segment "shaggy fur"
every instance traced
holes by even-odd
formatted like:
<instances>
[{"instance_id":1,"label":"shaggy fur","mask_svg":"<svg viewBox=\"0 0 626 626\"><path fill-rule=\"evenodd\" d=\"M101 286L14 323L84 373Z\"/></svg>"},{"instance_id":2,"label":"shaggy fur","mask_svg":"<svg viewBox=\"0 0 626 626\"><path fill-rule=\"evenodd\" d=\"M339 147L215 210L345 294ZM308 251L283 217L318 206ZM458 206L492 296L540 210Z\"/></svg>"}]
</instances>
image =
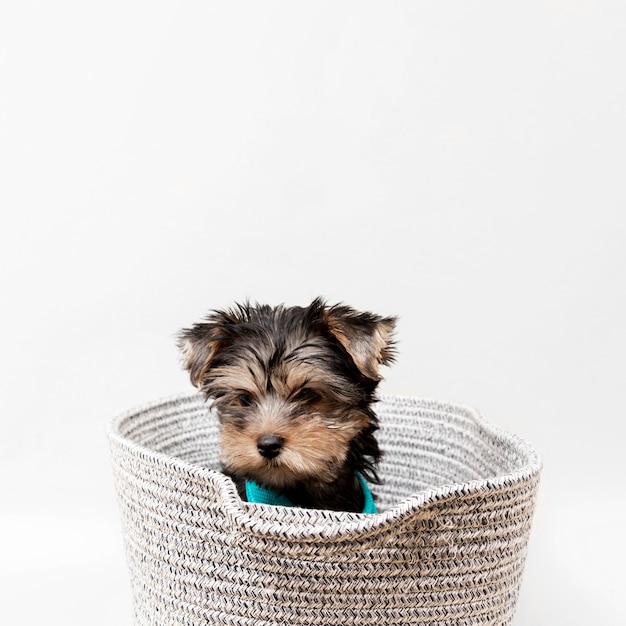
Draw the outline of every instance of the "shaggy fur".
<instances>
[{"instance_id":1,"label":"shaggy fur","mask_svg":"<svg viewBox=\"0 0 626 626\"><path fill-rule=\"evenodd\" d=\"M395 319L358 311L343 305L328 306L317 298L307 307L294 307L240 304L229 310L212 311L204 321L180 332L179 343L192 382L218 410L223 469L236 482L240 495L245 498L245 481L250 480L284 493L296 506L358 512L362 510L363 498L356 474L360 472L370 482L379 484L376 466L382 454L374 435L379 424L371 407L380 378L379 366L393 361Z\"/></svg>"}]
</instances>

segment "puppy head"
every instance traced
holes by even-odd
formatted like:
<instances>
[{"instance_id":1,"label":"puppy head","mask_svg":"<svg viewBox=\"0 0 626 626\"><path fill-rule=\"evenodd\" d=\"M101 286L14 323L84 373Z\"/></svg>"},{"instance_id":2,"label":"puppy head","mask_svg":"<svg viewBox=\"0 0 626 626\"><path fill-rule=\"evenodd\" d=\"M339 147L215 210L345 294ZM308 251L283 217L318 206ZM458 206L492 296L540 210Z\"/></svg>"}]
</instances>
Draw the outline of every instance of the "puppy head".
<instances>
[{"instance_id":1,"label":"puppy head","mask_svg":"<svg viewBox=\"0 0 626 626\"><path fill-rule=\"evenodd\" d=\"M380 378L379 367L393 361L393 334L395 319L357 311L343 305L329 306L317 298L309 307L300 307L236 305L235 309L212 312L205 321L181 332L179 343L192 383L214 402L219 414L222 458L225 469L236 478L249 479L281 490L311 481L332 482L346 462L355 463L356 469L375 479L374 465L381 455L372 433L377 427L376 417L370 407Z\"/></svg>"}]
</instances>

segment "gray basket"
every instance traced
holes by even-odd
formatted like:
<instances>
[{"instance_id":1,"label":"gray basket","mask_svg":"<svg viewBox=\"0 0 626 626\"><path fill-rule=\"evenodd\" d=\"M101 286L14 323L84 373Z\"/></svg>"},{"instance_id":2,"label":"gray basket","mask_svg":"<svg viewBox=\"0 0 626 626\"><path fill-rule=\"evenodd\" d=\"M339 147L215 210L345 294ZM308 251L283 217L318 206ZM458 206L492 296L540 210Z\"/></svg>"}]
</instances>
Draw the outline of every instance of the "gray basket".
<instances>
[{"instance_id":1,"label":"gray basket","mask_svg":"<svg viewBox=\"0 0 626 626\"><path fill-rule=\"evenodd\" d=\"M109 436L134 600L135 625L344 626L439 624L463 626L511 624L519 589L540 470L540 461L534 450L517 437L494 428L468 407L418 399L386 397L376 406L381 423L379 441L386 454L380 468L384 485L377 487L379 515L367 515L255 505L241 501L232 482L218 471L217 419L197 393L153 403L120 416L110 424Z\"/></svg>"}]
</instances>

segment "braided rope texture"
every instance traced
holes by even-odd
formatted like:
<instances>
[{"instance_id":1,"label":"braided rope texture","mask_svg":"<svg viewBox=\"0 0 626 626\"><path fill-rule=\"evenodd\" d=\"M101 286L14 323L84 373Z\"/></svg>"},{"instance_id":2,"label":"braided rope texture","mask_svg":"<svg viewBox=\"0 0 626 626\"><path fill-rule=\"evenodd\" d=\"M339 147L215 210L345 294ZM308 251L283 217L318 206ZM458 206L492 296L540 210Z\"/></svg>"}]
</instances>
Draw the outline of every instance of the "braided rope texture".
<instances>
[{"instance_id":1,"label":"braided rope texture","mask_svg":"<svg viewBox=\"0 0 626 626\"><path fill-rule=\"evenodd\" d=\"M376 407L381 423L379 442L386 453L379 469L385 484L377 487L379 514L369 515L267 506L242 502L231 480L219 472L218 419L197 393L154 402L116 418L109 426L108 432L134 602L134 626L283 626L502 625L511 624L520 585L541 467L539 456L526 442L487 423L476 411L464 406L414 398L384 397Z\"/></svg>"}]
</instances>

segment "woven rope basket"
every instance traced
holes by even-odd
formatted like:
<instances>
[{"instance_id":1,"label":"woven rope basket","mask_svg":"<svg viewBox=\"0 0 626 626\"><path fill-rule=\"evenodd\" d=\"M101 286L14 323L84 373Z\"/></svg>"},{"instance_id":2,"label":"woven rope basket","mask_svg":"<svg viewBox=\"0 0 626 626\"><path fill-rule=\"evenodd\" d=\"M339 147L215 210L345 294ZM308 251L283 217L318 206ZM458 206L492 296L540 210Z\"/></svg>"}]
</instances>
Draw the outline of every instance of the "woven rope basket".
<instances>
[{"instance_id":1,"label":"woven rope basket","mask_svg":"<svg viewBox=\"0 0 626 626\"><path fill-rule=\"evenodd\" d=\"M242 503L232 482L218 470L217 418L198 394L192 394L153 403L123 415L111 422L109 436L134 600L135 625L340 626L376 626L429 624L462 626L511 624L518 594L540 470L539 456L525 442L486 423L476 412L466 407L417 399L386 397L376 406L381 423L379 441L386 454L380 468L384 484L377 487L379 513L373 516Z\"/></svg>"}]
</instances>

